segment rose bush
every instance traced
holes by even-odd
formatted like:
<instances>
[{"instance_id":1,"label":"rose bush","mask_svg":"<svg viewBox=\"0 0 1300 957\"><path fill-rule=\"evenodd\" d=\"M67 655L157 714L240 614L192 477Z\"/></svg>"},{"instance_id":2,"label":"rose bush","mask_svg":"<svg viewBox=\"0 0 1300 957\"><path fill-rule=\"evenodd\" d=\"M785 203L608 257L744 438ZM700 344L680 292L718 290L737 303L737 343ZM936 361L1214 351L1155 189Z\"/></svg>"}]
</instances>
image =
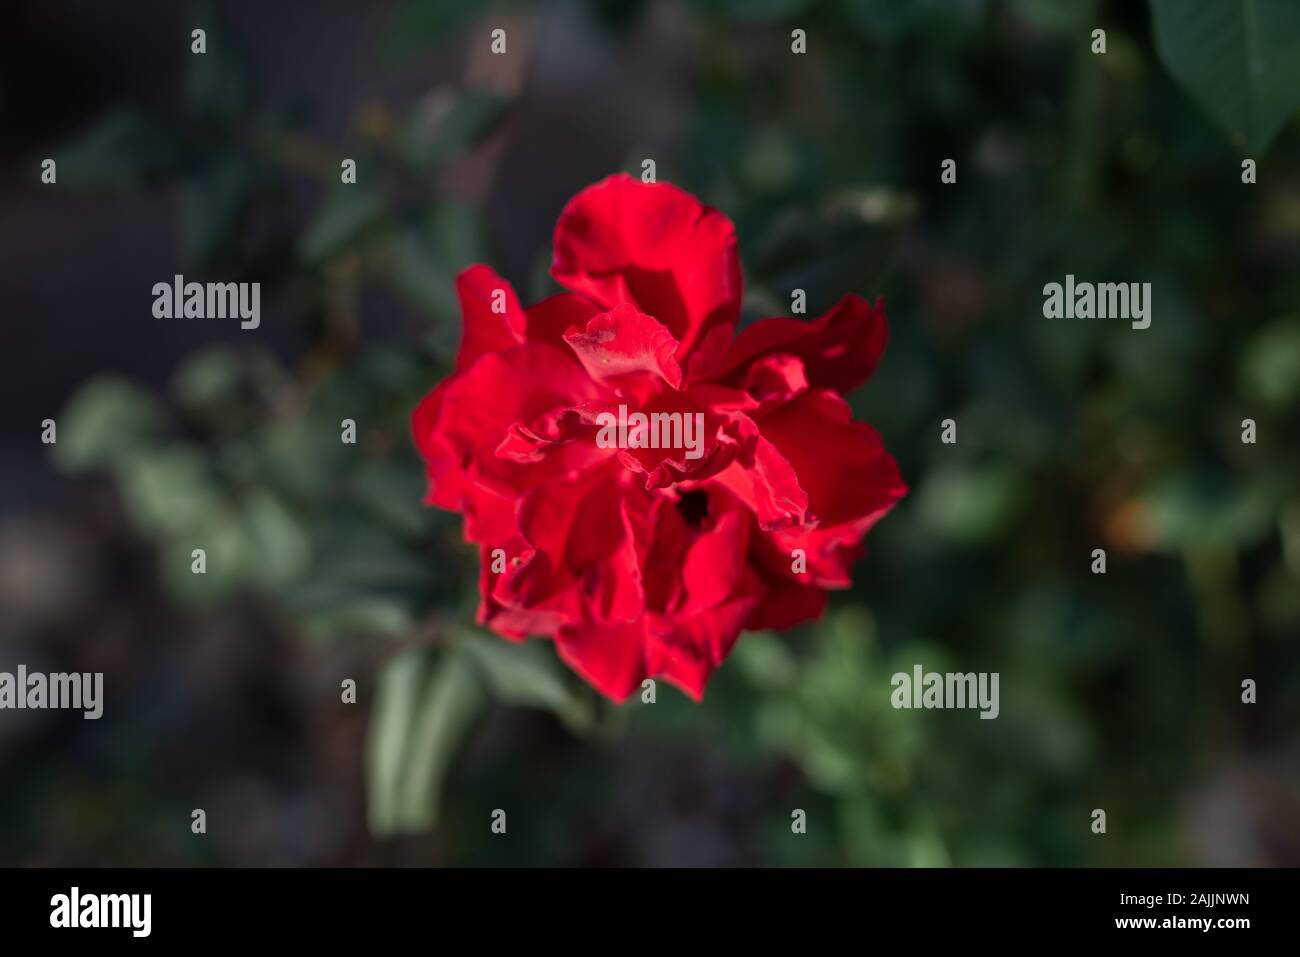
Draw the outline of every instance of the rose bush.
<instances>
[{"instance_id":1,"label":"rose bush","mask_svg":"<svg viewBox=\"0 0 1300 957\"><path fill-rule=\"evenodd\" d=\"M413 438L427 468L427 503L464 514L464 537L481 548L479 620L505 638L551 637L564 661L609 698L623 700L648 676L668 680L696 699L743 629L785 628L822 614L828 589L847 587L866 532L907 491L895 463L870 425L853 421L843 395L870 378L888 339L883 309L851 294L814 322L771 317L738 331L742 285L734 228L727 218L678 188L618 175L585 189L566 205L555 230L552 275L567 291L525 308L507 282L485 265L470 266L457 279L464 331L454 371L412 413ZM704 444L693 456L674 448L606 448L596 441L599 417L622 406L641 412L705 416Z\"/></svg>"}]
</instances>

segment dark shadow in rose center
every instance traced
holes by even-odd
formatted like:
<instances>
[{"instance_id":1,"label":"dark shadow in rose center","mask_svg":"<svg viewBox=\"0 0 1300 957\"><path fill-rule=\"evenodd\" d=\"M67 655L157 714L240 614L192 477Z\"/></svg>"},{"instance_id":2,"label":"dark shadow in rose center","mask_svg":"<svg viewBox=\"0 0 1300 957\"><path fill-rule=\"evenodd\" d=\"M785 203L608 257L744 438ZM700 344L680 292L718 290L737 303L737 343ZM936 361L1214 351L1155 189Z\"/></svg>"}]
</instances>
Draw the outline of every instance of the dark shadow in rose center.
<instances>
[{"instance_id":1,"label":"dark shadow in rose center","mask_svg":"<svg viewBox=\"0 0 1300 957\"><path fill-rule=\"evenodd\" d=\"M676 504L679 512L687 523L693 528L699 529L709 514L708 494L699 490L693 490L680 493Z\"/></svg>"}]
</instances>

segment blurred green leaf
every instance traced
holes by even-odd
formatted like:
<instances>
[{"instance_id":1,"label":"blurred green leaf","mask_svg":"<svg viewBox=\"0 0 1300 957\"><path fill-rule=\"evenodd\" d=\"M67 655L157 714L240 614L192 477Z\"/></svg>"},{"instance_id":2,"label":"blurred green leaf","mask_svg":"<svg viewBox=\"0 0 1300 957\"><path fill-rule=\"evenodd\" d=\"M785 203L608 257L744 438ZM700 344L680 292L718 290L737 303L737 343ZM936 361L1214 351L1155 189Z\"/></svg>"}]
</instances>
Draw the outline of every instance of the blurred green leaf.
<instances>
[{"instance_id":1,"label":"blurred green leaf","mask_svg":"<svg viewBox=\"0 0 1300 957\"><path fill-rule=\"evenodd\" d=\"M797 666L789 649L778 637L769 632L757 632L750 634L745 634L733 649L732 658L737 668L744 672L753 683L762 688L788 688L797 677Z\"/></svg>"},{"instance_id":2,"label":"blurred green leaf","mask_svg":"<svg viewBox=\"0 0 1300 957\"><path fill-rule=\"evenodd\" d=\"M1247 395L1278 406L1293 404L1300 398L1300 318L1292 318L1271 324L1253 335L1240 354L1238 362L1238 381L1243 392Z\"/></svg>"},{"instance_id":3,"label":"blurred green leaf","mask_svg":"<svg viewBox=\"0 0 1300 957\"><path fill-rule=\"evenodd\" d=\"M491 691L502 700L510 704L547 709L554 713L572 728L588 728L593 718L590 699L579 696L565 679L565 672L548 643L535 641L513 642L487 635L466 635L461 642L465 654L481 668Z\"/></svg>"},{"instance_id":4,"label":"blurred green leaf","mask_svg":"<svg viewBox=\"0 0 1300 957\"><path fill-rule=\"evenodd\" d=\"M252 164L243 158L228 154L218 154L210 159L202 169L186 179L181 188L182 243L188 259L200 262L210 259L227 240L243 207L244 201L255 180Z\"/></svg>"},{"instance_id":5,"label":"blurred green leaf","mask_svg":"<svg viewBox=\"0 0 1300 957\"><path fill-rule=\"evenodd\" d=\"M470 146L480 141L503 119L510 104L509 100L499 95L483 91L466 91L454 93L444 90L441 97L433 99L431 108L418 113L401 139L401 155L407 165L416 171L426 171L461 154Z\"/></svg>"},{"instance_id":6,"label":"blurred green leaf","mask_svg":"<svg viewBox=\"0 0 1300 957\"><path fill-rule=\"evenodd\" d=\"M402 827L403 776L407 767L407 744L427 673L430 653L426 648L415 648L396 656L387 663L379 674L370 719L366 750L368 819L372 833L379 835L393 833Z\"/></svg>"},{"instance_id":7,"label":"blurred green leaf","mask_svg":"<svg viewBox=\"0 0 1300 957\"><path fill-rule=\"evenodd\" d=\"M419 232L407 227L394 236L389 246L389 265L392 278L399 291L429 312L441 318L449 318L455 315L456 305L453 274L434 260L426 240Z\"/></svg>"},{"instance_id":8,"label":"blurred green leaf","mask_svg":"<svg viewBox=\"0 0 1300 957\"><path fill-rule=\"evenodd\" d=\"M318 418L286 417L268 422L259 434L262 457L265 463L265 477L300 496L310 497L322 494L336 478L332 467L344 448L338 439L338 422L320 424Z\"/></svg>"},{"instance_id":9,"label":"blurred green leaf","mask_svg":"<svg viewBox=\"0 0 1300 957\"><path fill-rule=\"evenodd\" d=\"M144 390L117 377L103 376L84 384L67 403L58 420L58 441L54 448L54 457L60 466L72 472L115 463L156 442L160 435L161 416L155 400Z\"/></svg>"},{"instance_id":10,"label":"blurred green leaf","mask_svg":"<svg viewBox=\"0 0 1300 957\"><path fill-rule=\"evenodd\" d=\"M173 536L189 532L203 523L221 504L221 498L205 457L195 446L171 444L160 448L138 451L118 464L117 471L122 498L134 523L147 534Z\"/></svg>"},{"instance_id":11,"label":"blurred green leaf","mask_svg":"<svg viewBox=\"0 0 1300 957\"><path fill-rule=\"evenodd\" d=\"M400 58L446 39L466 22L475 16L474 6L458 0L400 0L384 32L381 48L384 59ZM489 41L485 34L484 43Z\"/></svg>"},{"instance_id":12,"label":"blurred green leaf","mask_svg":"<svg viewBox=\"0 0 1300 957\"><path fill-rule=\"evenodd\" d=\"M472 667L455 651L439 657L428 648L415 648L399 654L384 667L379 679L367 743L367 776L368 814L372 833L383 836L424 829L437 822L442 779L461 740L484 701Z\"/></svg>"},{"instance_id":13,"label":"blurred green leaf","mask_svg":"<svg viewBox=\"0 0 1300 957\"><path fill-rule=\"evenodd\" d=\"M194 408L205 408L235 395L242 379L242 366L238 352L232 347L221 345L200 351L186 358L172 378L171 392L183 406Z\"/></svg>"},{"instance_id":14,"label":"blurred green leaf","mask_svg":"<svg viewBox=\"0 0 1300 957\"><path fill-rule=\"evenodd\" d=\"M1095 0L1073 0L1063 3L1058 0L1011 0L1010 7L1014 12L1027 21L1041 28L1062 34L1067 34L1081 30L1085 26L1095 7Z\"/></svg>"},{"instance_id":15,"label":"blurred green leaf","mask_svg":"<svg viewBox=\"0 0 1300 957\"><path fill-rule=\"evenodd\" d=\"M105 189L134 187L170 168L177 160L179 152L175 144L164 130L136 109L121 109L109 114L75 139L57 150L54 155L58 165L59 182L75 188Z\"/></svg>"},{"instance_id":16,"label":"blurred green leaf","mask_svg":"<svg viewBox=\"0 0 1300 957\"><path fill-rule=\"evenodd\" d=\"M1239 145L1261 153L1300 105L1300 4L1289 0L1151 0L1156 47L1162 62L1204 111Z\"/></svg>"},{"instance_id":17,"label":"blurred green leaf","mask_svg":"<svg viewBox=\"0 0 1300 957\"><path fill-rule=\"evenodd\" d=\"M310 558L310 544L306 530L300 522L278 498L261 490L253 492L244 506L246 542L250 551L252 579L261 586L276 587L292 581L304 571Z\"/></svg>"},{"instance_id":18,"label":"blurred green leaf","mask_svg":"<svg viewBox=\"0 0 1300 957\"><path fill-rule=\"evenodd\" d=\"M333 255L345 248L363 234L367 228L381 218L384 210L383 198L376 193L355 185L339 185L331 192L314 219L304 232L298 244L298 254L305 262L316 263Z\"/></svg>"},{"instance_id":19,"label":"blurred green leaf","mask_svg":"<svg viewBox=\"0 0 1300 957\"><path fill-rule=\"evenodd\" d=\"M330 596L324 607L311 607L311 602L305 599L301 604L290 602L287 606L309 639L322 642L347 637L380 638L397 638L408 634L415 625L415 619L407 602L389 595L361 595L343 600L336 594Z\"/></svg>"},{"instance_id":20,"label":"blurred green leaf","mask_svg":"<svg viewBox=\"0 0 1300 957\"><path fill-rule=\"evenodd\" d=\"M169 535L162 540L159 557L161 577L174 599L200 606L222 599L247 579L247 563L248 549L239 513L228 503L221 502L192 512L186 525L172 527ZM206 571L202 574L193 573L193 551L196 547L204 550Z\"/></svg>"},{"instance_id":21,"label":"blurred green leaf","mask_svg":"<svg viewBox=\"0 0 1300 957\"><path fill-rule=\"evenodd\" d=\"M200 54L189 52L192 39L187 38L187 58L186 92L189 103L201 116L228 121L235 119L249 107L252 99L250 82L240 56L235 52L227 27L212 14L209 4L199 4L188 19L193 25L206 31L206 53Z\"/></svg>"},{"instance_id":22,"label":"blurred green leaf","mask_svg":"<svg viewBox=\"0 0 1300 957\"><path fill-rule=\"evenodd\" d=\"M935 35L944 29L966 24L977 20L986 5L986 0L912 0L902 3L891 0L844 0L848 22L866 38L881 41L893 41L927 27ZM1081 6L1085 0L1072 0L1067 4L1056 3L1052 6ZM1035 0L1039 7L1053 0Z\"/></svg>"},{"instance_id":23,"label":"blurred green leaf","mask_svg":"<svg viewBox=\"0 0 1300 957\"><path fill-rule=\"evenodd\" d=\"M983 465L951 465L932 469L917 493L920 513L925 523L957 544L974 545L989 542L1004 531L1023 501L1022 481L1016 470L1008 465L991 463Z\"/></svg>"},{"instance_id":24,"label":"blurred green leaf","mask_svg":"<svg viewBox=\"0 0 1300 957\"><path fill-rule=\"evenodd\" d=\"M810 0L691 0L689 5L703 13L714 16L724 16L739 21L770 21L784 19L800 13L809 6Z\"/></svg>"},{"instance_id":25,"label":"blurred green leaf","mask_svg":"<svg viewBox=\"0 0 1300 957\"><path fill-rule=\"evenodd\" d=\"M477 211L462 204L448 202L440 204L428 218L403 224L390 237L387 249L390 275L397 288L419 305L440 318L458 317L459 307L454 285L456 273L483 257L482 225Z\"/></svg>"},{"instance_id":26,"label":"blurred green leaf","mask_svg":"<svg viewBox=\"0 0 1300 957\"><path fill-rule=\"evenodd\" d=\"M1244 481L1228 472L1208 469L1199 469L1160 477L1143 500L1154 539L1159 546L1171 550L1180 550L1189 547L1234 547L1252 543L1268 531L1275 517L1280 497L1270 481Z\"/></svg>"},{"instance_id":27,"label":"blurred green leaf","mask_svg":"<svg viewBox=\"0 0 1300 957\"><path fill-rule=\"evenodd\" d=\"M481 212L468 204L448 200L438 204L434 211L430 227L431 238L436 252L458 272L472 263L483 259L486 254L486 242Z\"/></svg>"}]
</instances>

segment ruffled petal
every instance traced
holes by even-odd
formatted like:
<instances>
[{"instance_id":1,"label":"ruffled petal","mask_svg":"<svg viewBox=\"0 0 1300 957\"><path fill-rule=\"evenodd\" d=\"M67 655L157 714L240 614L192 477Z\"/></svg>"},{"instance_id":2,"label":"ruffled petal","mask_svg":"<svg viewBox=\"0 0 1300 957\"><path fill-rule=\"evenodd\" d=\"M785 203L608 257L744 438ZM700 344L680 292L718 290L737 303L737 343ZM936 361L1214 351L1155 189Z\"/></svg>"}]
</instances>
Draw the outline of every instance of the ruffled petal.
<instances>
[{"instance_id":1,"label":"ruffled petal","mask_svg":"<svg viewBox=\"0 0 1300 957\"><path fill-rule=\"evenodd\" d=\"M822 587L777 578L767 581L761 601L756 605L743 627L747 630L784 630L821 617L827 604L827 593Z\"/></svg>"},{"instance_id":2,"label":"ruffled petal","mask_svg":"<svg viewBox=\"0 0 1300 957\"><path fill-rule=\"evenodd\" d=\"M526 309L526 327L525 334L528 341L542 342L563 347L564 333L573 327L584 327L591 318L604 310L591 300L583 296L567 293L560 293L542 300Z\"/></svg>"},{"instance_id":3,"label":"ruffled petal","mask_svg":"<svg viewBox=\"0 0 1300 957\"><path fill-rule=\"evenodd\" d=\"M807 381L812 387L833 389L843 395L865 382L875 370L887 344L888 330L882 302L871 305L857 295L845 295L836 306L813 322L787 318L763 319L747 327L736 337L717 377L724 382L743 382L753 362L776 353L797 356L802 362Z\"/></svg>"},{"instance_id":4,"label":"ruffled petal","mask_svg":"<svg viewBox=\"0 0 1300 957\"><path fill-rule=\"evenodd\" d=\"M621 303L608 311L594 316L581 331L574 330L563 337L591 376L602 382L615 383L627 376L640 374L657 376L674 389L679 389L682 382L682 372L675 358L678 343L666 326L627 303Z\"/></svg>"},{"instance_id":5,"label":"ruffled petal","mask_svg":"<svg viewBox=\"0 0 1300 957\"><path fill-rule=\"evenodd\" d=\"M714 479L724 485L750 506L763 530L772 531L802 524L808 520L810 498L801 485L796 470L769 439L759 436L752 455L746 462L734 462Z\"/></svg>"},{"instance_id":6,"label":"ruffled petal","mask_svg":"<svg viewBox=\"0 0 1300 957\"><path fill-rule=\"evenodd\" d=\"M606 179L580 192L564 209L556 226L552 275L562 285L607 307L630 301L665 325L679 342L676 359L681 364L706 334L719 325L734 326L739 316L742 285L734 228L727 218L671 184L644 184L623 173Z\"/></svg>"},{"instance_id":7,"label":"ruffled petal","mask_svg":"<svg viewBox=\"0 0 1300 957\"><path fill-rule=\"evenodd\" d=\"M742 629L761 599L761 585L754 571L742 567L742 583L730 599L694 614L682 613L668 617L652 616L646 640L645 659L647 671L670 682L697 701L702 699L706 683L714 669L723 661L737 640Z\"/></svg>"},{"instance_id":8,"label":"ruffled petal","mask_svg":"<svg viewBox=\"0 0 1300 957\"><path fill-rule=\"evenodd\" d=\"M562 626L555 635L555 646L560 658L598 691L616 702L623 701L638 688L646 675L645 650L645 621L643 617L635 622L613 625L578 624Z\"/></svg>"},{"instance_id":9,"label":"ruffled petal","mask_svg":"<svg viewBox=\"0 0 1300 957\"><path fill-rule=\"evenodd\" d=\"M500 352L524 342L527 320L525 312L511 285L487 265L477 264L466 269L456 279L456 289L461 308L463 333L456 363L457 371L468 367L482 355Z\"/></svg>"},{"instance_id":10,"label":"ruffled petal","mask_svg":"<svg viewBox=\"0 0 1300 957\"><path fill-rule=\"evenodd\" d=\"M594 621L600 623L626 622L639 618L645 607L639 549L626 519L625 493L629 489L619 481L619 469L611 461L610 466L549 484L521 498L518 513L520 533L530 547L517 570L497 584L493 596L505 606L553 610L567 623Z\"/></svg>"},{"instance_id":11,"label":"ruffled petal","mask_svg":"<svg viewBox=\"0 0 1300 957\"><path fill-rule=\"evenodd\" d=\"M773 533L783 552L799 547L806 551L811 579L823 587L847 587L849 569L853 561L862 554L861 538L908 491L896 464L871 426L852 420L848 404L833 392L813 389L779 408L762 421L763 434L792 467L809 499L809 525Z\"/></svg>"},{"instance_id":12,"label":"ruffled petal","mask_svg":"<svg viewBox=\"0 0 1300 957\"><path fill-rule=\"evenodd\" d=\"M456 511L463 510L468 487L474 483L521 492L562 473L607 457L591 442L557 443L550 453L532 462L497 453L516 426L542 422L556 410L570 409L605 397L601 389L571 356L549 345L528 343L481 356L468 367L442 383L419 404L412 417L413 439L425 462L429 486L427 502Z\"/></svg>"},{"instance_id":13,"label":"ruffled petal","mask_svg":"<svg viewBox=\"0 0 1300 957\"><path fill-rule=\"evenodd\" d=\"M692 392L673 392L665 390L628 414L628 442L617 455L627 468L643 476L646 490L666 488L680 482L699 482L725 470L735 459L749 457L759 439L758 426L744 414L730 411L720 412L697 399ZM631 422L634 415L644 416L646 421L633 429Z\"/></svg>"}]
</instances>

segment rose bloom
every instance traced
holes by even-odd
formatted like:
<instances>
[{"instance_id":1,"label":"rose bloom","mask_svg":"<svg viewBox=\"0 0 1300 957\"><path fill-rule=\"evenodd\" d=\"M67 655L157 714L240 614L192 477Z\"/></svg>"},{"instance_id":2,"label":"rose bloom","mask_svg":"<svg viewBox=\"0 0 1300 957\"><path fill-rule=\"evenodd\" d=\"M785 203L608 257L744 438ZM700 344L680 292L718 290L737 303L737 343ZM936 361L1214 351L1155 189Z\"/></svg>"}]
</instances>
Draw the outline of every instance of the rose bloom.
<instances>
[{"instance_id":1,"label":"rose bloom","mask_svg":"<svg viewBox=\"0 0 1300 957\"><path fill-rule=\"evenodd\" d=\"M525 308L507 282L485 265L470 266L457 279L464 331L454 373L423 399L413 414L413 436L428 475L427 503L464 514L464 536L481 551L479 621L505 638L550 637L562 659L605 696L622 701L650 676L670 681L696 700L743 630L783 628L821 616L828 590L850 586L850 565L864 553L864 534L907 492L898 469L872 426L853 421L844 394L868 380L882 355L888 334L882 307L849 294L816 321L764 318L737 332L742 285L734 228L727 218L678 188L617 174L581 191L563 210L554 234L553 278L567 291ZM596 441L602 426L623 406L628 413L703 413L702 448L635 448Z\"/></svg>"}]
</instances>

